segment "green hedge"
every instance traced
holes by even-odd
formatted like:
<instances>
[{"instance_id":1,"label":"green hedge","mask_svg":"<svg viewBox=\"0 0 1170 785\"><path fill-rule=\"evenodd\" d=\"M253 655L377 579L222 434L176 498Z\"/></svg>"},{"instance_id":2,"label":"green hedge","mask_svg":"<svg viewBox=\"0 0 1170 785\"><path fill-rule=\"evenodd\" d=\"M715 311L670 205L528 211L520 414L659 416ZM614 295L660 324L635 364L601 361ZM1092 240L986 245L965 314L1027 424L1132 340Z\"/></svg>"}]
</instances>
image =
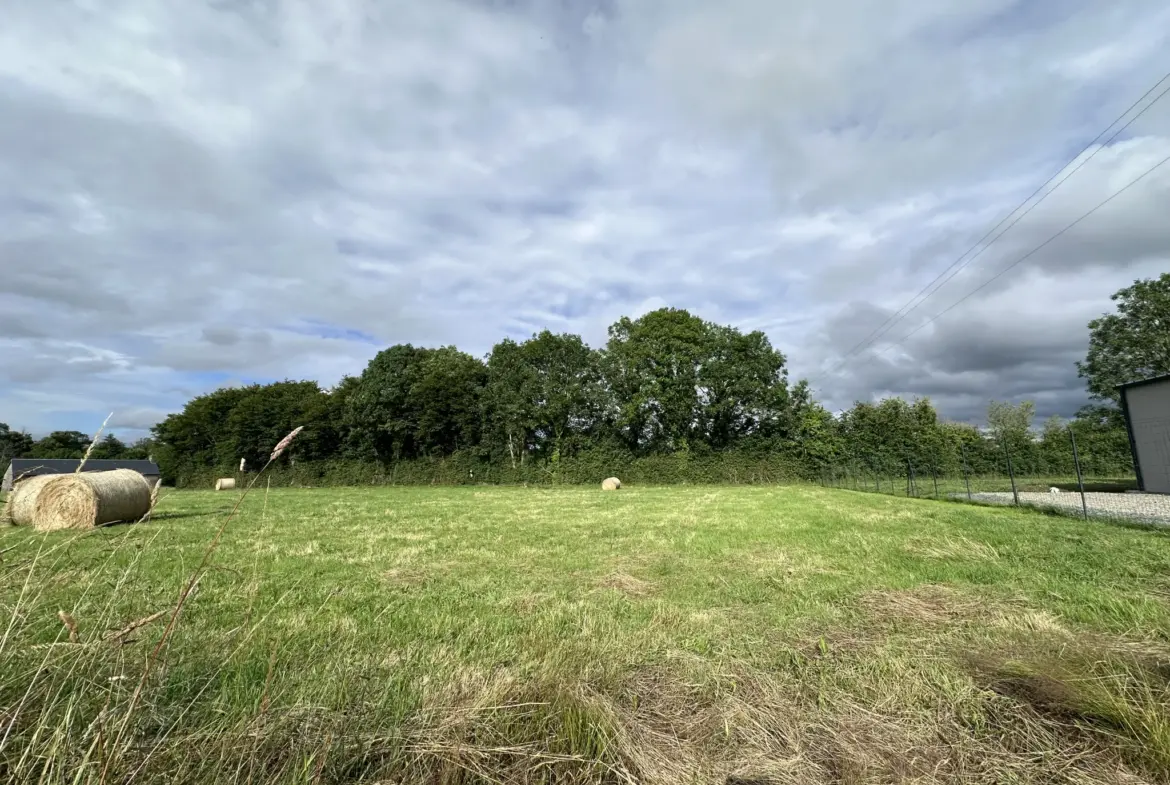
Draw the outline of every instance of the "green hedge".
<instances>
[{"instance_id":1,"label":"green hedge","mask_svg":"<svg viewBox=\"0 0 1170 785\"><path fill-rule=\"evenodd\" d=\"M589 453L544 463L512 466L510 462L486 461L471 454L459 453L444 458L404 461L392 464L346 460L283 464L269 468L264 484L271 480L272 487L300 487L394 485L538 484L593 485L610 476L618 476L625 484L642 485L706 484L772 484L814 479L816 475L801 467L796 459L780 454L719 453L699 456L682 453L637 457L607 452ZM241 484L250 481L250 475L239 475L233 467L219 470L202 468L183 471L173 482L180 488L212 488L218 477L236 477Z\"/></svg>"}]
</instances>

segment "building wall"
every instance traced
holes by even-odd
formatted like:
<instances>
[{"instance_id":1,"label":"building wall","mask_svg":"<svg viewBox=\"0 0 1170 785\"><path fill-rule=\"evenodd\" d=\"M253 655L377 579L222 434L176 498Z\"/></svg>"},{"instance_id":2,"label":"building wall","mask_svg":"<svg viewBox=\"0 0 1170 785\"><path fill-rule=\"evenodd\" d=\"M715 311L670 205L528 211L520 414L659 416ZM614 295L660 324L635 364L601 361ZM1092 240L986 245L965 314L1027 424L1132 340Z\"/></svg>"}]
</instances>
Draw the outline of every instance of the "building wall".
<instances>
[{"instance_id":1,"label":"building wall","mask_svg":"<svg viewBox=\"0 0 1170 785\"><path fill-rule=\"evenodd\" d=\"M1170 494L1170 380L1160 382L1129 388L1124 391L1136 456L1139 465L1144 491Z\"/></svg>"},{"instance_id":2,"label":"building wall","mask_svg":"<svg viewBox=\"0 0 1170 785\"><path fill-rule=\"evenodd\" d=\"M5 473L0 484L0 492L11 492L13 489L13 481L14 479L11 465ZM143 474L144 477L150 485L152 489L161 482L161 476L154 474Z\"/></svg>"}]
</instances>

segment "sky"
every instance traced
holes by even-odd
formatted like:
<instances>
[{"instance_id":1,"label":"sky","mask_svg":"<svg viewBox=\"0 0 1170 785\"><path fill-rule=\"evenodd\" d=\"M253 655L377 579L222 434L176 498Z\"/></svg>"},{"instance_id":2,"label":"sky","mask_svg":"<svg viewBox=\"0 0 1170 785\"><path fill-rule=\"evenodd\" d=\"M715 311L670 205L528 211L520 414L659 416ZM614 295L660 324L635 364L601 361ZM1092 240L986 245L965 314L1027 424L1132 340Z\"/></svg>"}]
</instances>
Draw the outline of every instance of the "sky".
<instances>
[{"instance_id":1,"label":"sky","mask_svg":"<svg viewBox=\"0 0 1170 785\"><path fill-rule=\"evenodd\" d=\"M852 351L1170 70L1170 7L1162 0L888 0L703 0L188 0L15 0L0 27L0 420L38 435L57 428L93 432L109 413L114 433L134 439L191 397L224 385L309 377L329 386L391 344L451 345L482 356L502 337L524 338L542 329L576 333L600 347L613 321L668 305L766 335L832 410L890 395L929 396L946 418L979 422L990 399L1035 400L1039 416L1072 414L1087 400L1074 363L1085 356L1088 320L1111 310L1115 290L1170 268L1170 165L1165 166L985 287L984 283L1170 153L1170 97L1155 104L1046 199L865 351Z\"/></svg>"}]
</instances>

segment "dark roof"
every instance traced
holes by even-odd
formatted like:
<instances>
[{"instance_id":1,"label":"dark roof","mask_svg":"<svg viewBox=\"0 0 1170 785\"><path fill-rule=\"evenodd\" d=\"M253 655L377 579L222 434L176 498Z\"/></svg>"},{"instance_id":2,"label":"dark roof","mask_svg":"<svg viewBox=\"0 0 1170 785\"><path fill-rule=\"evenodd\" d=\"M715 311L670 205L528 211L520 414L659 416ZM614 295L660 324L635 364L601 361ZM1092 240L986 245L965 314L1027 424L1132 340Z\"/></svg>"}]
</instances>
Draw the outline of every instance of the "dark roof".
<instances>
[{"instance_id":1,"label":"dark roof","mask_svg":"<svg viewBox=\"0 0 1170 785\"><path fill-rule=\"evenodd\" d=\"M13 477L76 472L80 459L13 459L10 466ZM159 475L158 464L147 460L88 460L82 471L107 471L117 469L131 469L145 475Z\"/></svg>"},{"instance_id":2,"label":"dark roof","mask_svg":"<svg viewBox=\"0 0 1170 785\"><path fill-rule=\"evenodd\" d=\"M1117 389L1124 390L1135 387L1167 381L1170 381L1170 373L1161 375L1146 379L1140 380L1118 385Z\"/></svg>"}]
</instances>

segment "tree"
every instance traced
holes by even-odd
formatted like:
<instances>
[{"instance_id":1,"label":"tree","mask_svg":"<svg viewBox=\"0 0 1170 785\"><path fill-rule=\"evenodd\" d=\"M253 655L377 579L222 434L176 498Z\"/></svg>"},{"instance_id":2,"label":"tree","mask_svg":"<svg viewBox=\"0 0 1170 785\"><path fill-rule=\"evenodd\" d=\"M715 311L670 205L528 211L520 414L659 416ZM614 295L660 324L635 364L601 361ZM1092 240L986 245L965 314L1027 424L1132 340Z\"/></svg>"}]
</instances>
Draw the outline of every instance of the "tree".
<instances>
[{"instance_id":1,"label":"tree","mask_svg":"<svg viewBox=\"0 0 1170 785\"><path fill-rule=\"evenodd\" d=\"M615 409L615 426L623 441L634 451L662 451L687 450L702 444L716 449L728 447L749 435L775 433L784 423L788 397L784 355L774 349L761 331L745 335L731 327L713 325L681 309L658 309L634 321L624 317L609 328L609 340L601 362Z\"/></svg>"},{"instance_id":2,"label":"tree","mask_svg":"<svg viewBox=\"0 0 1170 785\"><path fill-rule=\"evenodd\" d=\"M788 418L782 437L789 452L799 459L811 477L835 458L841 449L841 434L838 425L830 412L814 399L808 381L802 379L792 389L789 397Z\"/></svg>"},{"instance_id":3,"label":"tree","mask_svg":"<svg viewBox=\"0 0 1170 785\"><path fill-rule=\"evenodd\" d=\"M512 467L522 464L533 447L537 425L535 403L539 400L537 371L528 361L520 344L510 339L504 339L493 347L487 361L488 379L484 392L485 434L488 440L487 450L507 455Z\"/></svg>"},{"instance_id":4,"label":"tree","mask_svg":"<svg viewBox=\"0 0 1170 785\"><path fill-rule=\"evenodd\" d=\"M351 450L357 455L390 461L446 453L478 445L481 419L480 400L488 372L482 362L452 347L436 349L417 348L408 344L395 346L381 352L372 359L347 399L346 416Z\"/></svg>"},{"instance_id":5,"label":"tree","mask_svg":"<svg viewBox=\"0 0 1170 785\"><path fill-rule=\"evenodd\" d=\"M254 468L261 466L266 462L274 446L293 429L299 426L311 427L310 414L324 395L316 382L286 380L265 385L252 385L241 389L221 428L222 438L216 443L216 465L225 467L238 465L241 458ZM303 445L298 441L286 455L300 454Z\"/></svg>"},{"instance_id":6,"label":"tree","mask_svg":"<svg viewBox=\"0 0 1170 785\"><path fill-rule=\"evenodd\" d=\"M944 447L943 473L953 476L957 476L963 473L982 475L1003 473L1003 456L996 444L985 436L977 427L967 423L943 422L940 426Z\"/></svg>"},{"instance_id":7,"label":"tree","mask_svg":"<svg viewBox=\"0 0 1170 785\"><path fill-rule=\"evenodd\" d=\"M13 431L6 423L0 423L0 471L13 459L23 457L32 450L33 439L26 433L19 431Z\"/></svg>"},{"instance_id":8,"label":"tree","mask_svg":"<svg viewBox=\"0 0 1170 785\"><path fill-rule=\"evenodd\" d=\"M1123 415L1117 407L1111 405L1105 406L1090 405L1082 408L1069 426L1076 435L1079 456L1083 471L1087 476L1104 477L1129 477L1134 471L1132 451Z\"/></svg>"},{"instance_id":9,"label":"tree","mask_svg":"<svg viewBox=\"0 0 1170 785\"><path fill-rule=\"evenodd\" d=\"M346 422L348 430L350 451L358 457L389 461L417 455L416 424L411 406L411 389L420 372L420 366L427 350L407 344L393 346L378 353L367 365L346 403Z\"/></svg>"},{"instance_id":10,"label":"tree","mask_svg":"<svg viewBox=\"0 0 1170 785\"><path fill-rule=\"evenodd\" d=\"M944 448L947 444L932 403L927 398L909 402L899 398L888 398L876 403L859 402L843 414L839 425L841 434L850 451L843 457L857 464L858 468L881 475L904 475L912 465L917 473L943 470L950 457Z\"/></svg>"},{"instance_id":11,"label":"tree","mask_svg":"<svg viewBox=\"0 0 1170 785\"><path fill-rule=\"evenodd\" d=\"M333 387L308 398L302 414L305 431L296 440L298 454L309 460L327 460L342 457L346 454L348 430L346 415L349 398L357 388L359 381L357 377L345 376Z\"/></svg>"},{"instance_id":12,"label":"tree","mask_svg":"<svg viewBox=\"0 0 1170 785\"><path fill-rule=\"evenodd\" d=\"M1039 446L1040 473L1045 476L1059 477L1072 475L1075 471L1069 435L1069 425L1060 415L1052 415L1044 422L1041 432Z\"/></svg>"},{"instance_id":13,"label":"tree","mask_svg":"<svg viewBox=\"0 0 1170 785\"><path fill-rule=\"evenodd\" d=\"M83 457L90 442L90 437L83 433L76 431L54 431L42 439L35 442L28 452L28 457L32 458L55 459L79 459Z\"/></svg>"},{"instance_id":14,"label":"tree","mask_svg":"<svg viewBox=\"0 0 1170 785\"><path fill-rule=\"evenodd\" d=\"M148 437L144 437L135 441L126 447L122 458L128 460L151 460L155 452L156 444L152 438Z\"/></svg>"},{"instance_id":15,"label":"tree","mask_svg":"<svg viewBox=\"0 0 1170 785\"><path fill-rule=\"evenodd\" d=\"M550 459L575 452L595 436L606 407L598 354L587 346L579 336L567 334L558 335L546 330L521 343L506 339L495 346L488 358L488 379L485 391L485 411L489 434L514 464L530 452Z\"/></svg>"},{"instance_id":16,"label":"tree","mask_svg":"<svg viewBox=\"0 0 1170 785\"><path fill-rule=\"evenodd\" d=\"M1005 402L991 400L989 404L987 418L989 428L1000 450L1010 453L1014 471L1023 474L1036 472L1038 466L1038 450L1031 429L1035 414L1034 402L1025 400L1016 405Z\"/></svg>"},{"instance_id":17,"label":"tree","mask_svg":"<svg viewBox=\"0 0 1170 785\"><path fill-rule=\"evenodd\" d=\"M124 458L127 450L126 445L113 434L106 434L94 447L90 455L90 459L113 460Z\"/></svg>"},{"instance_id":18,"label":"tree","mask_svg":"<svg viewBox=\"0 0 1170 785\"><path fill-rule=\"evenodd\" d=\"M707 332L705 322L684 310L664 308L647 314L636 320L624 317L609 328L609 339L604 356L605 375L616 405L615 425L626 446L635 451L653 450L668 451L688 448L699 427L699 371L706 352Z\"/></svg>"},{"instance_id":19,"label":"tree","mask_svg":"<svg viewBox=\"0 0 1170 785\"><path fill-rule=\"evenodd\" d=\"M787 420L789 397L784 355L772 347L767 337L760 331L743 334L734 328L707 324L707 352L699 370L702 431L711 447L718 449L731 447L747 437L780 435L789 424Z\"/></svg>"},{"instance_id":20,"label":"tree","mask_svg":"<svg viewBox=\"0 0 1170 785\"><path fill-rule=\"evenodd\" d=\"M227 443L231 437L226 423L237 403L248 393L242 388L224 388L194 398L186 404L181 412L170 415L152 429L156 445L156 460L165 481L172 481L184 472L194 468L210 468L220 464L220 456L232 452Z\"/></svg>"},{"instance_id":21,"label":"tree","mask_svg":"<svg viewBox=\"0 0 1170 785\"><path fill-rule=\"evenodd\" d=\"M1156 279L1139 280L1112 295L1111 300L1117 303L1117 313L1104 315L1089 322L1090 337L1089 348L1085 362L1077 364L1079 376L1086 379L1089 393L1097 401L1117 403L1119 399L1118 385L1170 372L1170 273L1165 273Z\"/></svg>"},{"instance_id":22,"label":"tree","mask_svg":"<svg viewBox=\"0 0 1170 785\"><path fill-rule=\"evenodd\" d=\"M460 449L467 449L479 444L481 425L481 398L487 375L486 367L482 361L453 347L425 351L418 376L410 388L409 401L415 420L416 429L415 441L425 455L448 455Z\"/></svg>"}]
</instances>

